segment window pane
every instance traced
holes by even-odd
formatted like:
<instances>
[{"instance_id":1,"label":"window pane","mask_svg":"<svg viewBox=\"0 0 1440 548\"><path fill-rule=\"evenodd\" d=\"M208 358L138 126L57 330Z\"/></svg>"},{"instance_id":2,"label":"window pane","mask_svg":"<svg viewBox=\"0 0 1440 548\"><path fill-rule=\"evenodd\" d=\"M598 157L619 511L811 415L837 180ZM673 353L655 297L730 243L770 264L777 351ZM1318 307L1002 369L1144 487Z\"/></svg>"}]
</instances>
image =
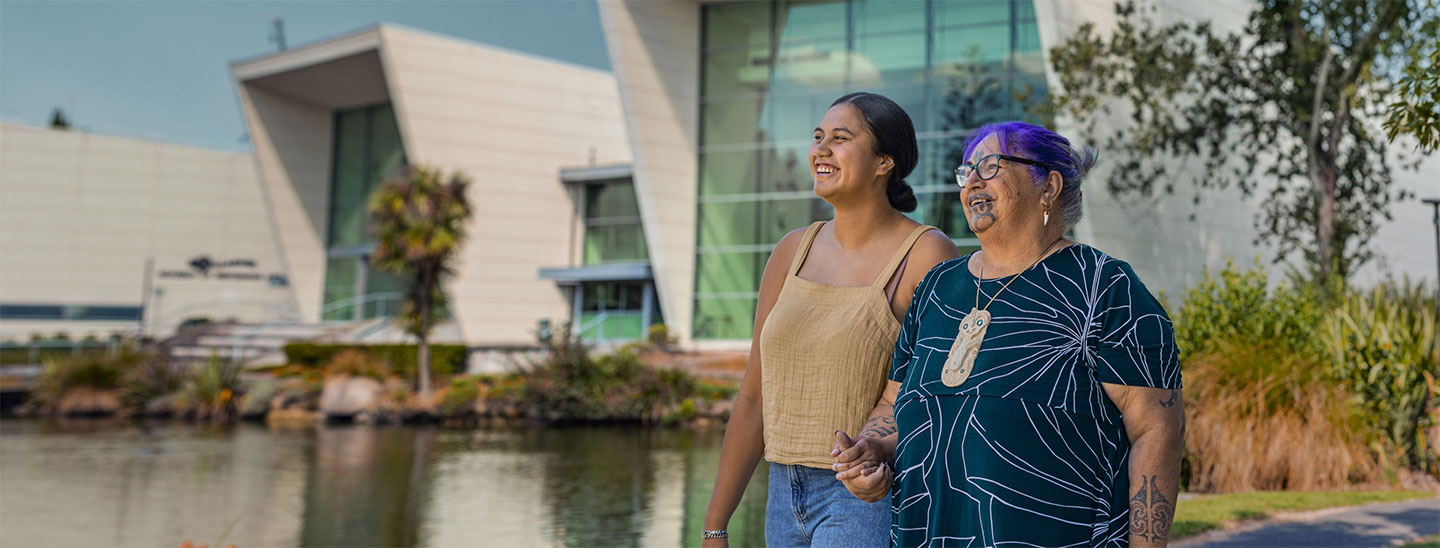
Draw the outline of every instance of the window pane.
<instances>
[{"instance_id":1,"label":"window pane","mask_svg":"<svg viewBox=\"0 0 1440 548\"><path fill-rule=\"evenodd\" d=\"M704 96L721 97L743 94L763 93L769 88L771 63L771 50L767 47L763 49L756 48L730 52L719 52L706 55L704 63Z\"/></svg>"},{"instance_id":2,"label":"window pane","mask_svg":"<svg viewBox=\"0 0 1440 548\"><path fill-rule=\"evenodd\" d=\"M748 151L702 153L700 157L700 171L699 194L703 196L752 193L756 191L759 172L757 165L759 156L757 151Z\"/></svg>"},{"instance_id":3,"label":"window pane","mask_svg":"<svg viewBox=\"0 0 1440 548\"><path fill-rule=\"evenodd\" d=\"M370 170L368 175L367 203L369 193L381 183L399 177L405 162L402 140L392 106L387 104L369 109L371 118L370 149L369 147Z\"/></svg>"},{"instance_id":4,"label":"window pane","mask_svg":"<svg viewBox=\"0 0 1440 548\"><path fill-rule=\"evenodd\" d=\"M724 203L703 203L699 205L699 230L697 242L700 247L715 246L743 245L760 243L761 234L757 225L759 203L751 201Z\"/></svg>"},{"instance_id":5,"label":"window pane","mask_svg":"<svg viewBox=\"0 0 1440 548\"><path fill-rule=\"evenodd\" d=\"M812 92L822 89L842 89L846 86L848 58L846 40L836 39L794 41L781 44L777 53L774 73L770 87L773 92Z\"/></svg>"},{"instance_id":6,"label":"window pane","mask_svg":"<svg viewBox=\"0 0 1440 548\"><path fill-rule=\"evenodd\" d=\"M702 108L702 146L753 142L767 140L760 132L761 122L761 100L757 98L729 100L707 102Z\"/></svg>"},{"instance_id":7,"label":"window pane","mask_svg":"<svg viewBox=\"0 0 1440 548\"><path fill-rule=\"evenodd\" d=\"M818 38L844 37L846 30L846 16L847 7L844 2L829 0L804 0L784 2L780 7L781 18L777 23L782 30L780 34L782 42L791 41L812 40Z\"/></svg>"},{"instance_id":8,"label":"window pane","mask_svg":"<svg viewBox=\"0 0 1440 548\"><path fill-rule=\"evenodd\" d=\"M637 201L633 183L626 181L586 185L586 219L596 219L639 216Z\"/></svg>"},{"instance_id":9,"label":"window pane","mask_svg":"<svg viewBox=\"0 0 1440 548\"><path fill-rule=\"evenodd\" d=\"M1008 24L1011 17L1012 0L936 0L936 26L944 28L959 26L971 26L991 24ZM1030 0L1017 0L1014 4L1031 4ZM1033 8L1030 12L1033 18Z\"/></svg>"},{"instance_id":10,"label":"window pane","mask_svg":"<svg viewBox=\"0 0 1440 548\"><path fill-rule=\"evenodd\" d=\"M717 299L697 298L694 327L695 337L703 339L747 339L751 337L755 310L757 300L753 298L727 298Z\"/></svg>"},{"instance_id":11,"label":"window pane","mask_svg":"<svg viewBox=\"0 0 1440 548\"><path fill-rule=\"evenodd\" d=\"M850 68L852 72L850 80L852 86L860 87L887 84L923 84L927 71L927 40L924 33L908 33L871 36L861 36L854 39L855 51Z\"/></svg>"},{"instance_id":12,"label":"window pane","mask_svg":"<svg viewBox=\"0 0 1440 548\"><path fill-rule=\"evenodd\" d=\"M912 31L917 35L922 36L925 25L926 9L927 2L914 0L863 0L853 3L853 18L856 34L861 35L873 33L887 33L901 31Z\"/></svg>"},{"instance_id":13,"label":"window pane","mask_svg":"<svg viewBox=\"0 0 1440 548\"><path fill-rule=\"evenodd\" d=\"M809 166L809 145L796 145L761 151L764 172L759 183L759 192L812 192L814 185Z\"/></svg>"},{"instance_id":14,"label":"window pane","mask_svg":"<svg viewBox=\"0 0 1440 548\"><path fill-rule=\"evenodd\" d=\"M335 149L331 198L329 240L331 246L354 246L363 244L366 239L364 202L368 190L366 183L366 141L367 119L365 111L351 111L336 114Z\"/></svg>"},{"instance_id":15,"label":"window pane","mask_svg":"<svg viewBox=\"0 0 1440 548\"><path fill-rule=\"evenodd\" d=\"M701 296L720 293L753 293L758 291L759 282L770 253L741 252L743 253L704 253L697 256L696 271L697 278L696 293Z\"/></svg>"},{"instance_id":16,"label":"window pane","mask_svg":"<svg viewBox=\"0 0 1440 548\"><path fill-rule=\"evenodd\" d=\"M353 303L349 300L356 296L356 282L358 258L330 258L327 262L323 298L324 312L322 316L325 320L334 321L346 321L354 319Z\"/></svg>"},{"instance_id":17,"label":"window pane","mask_svg":"<svg viewBox=\"0 0 1440 548\"><path fill-rule=\"evenodd\" d=\"M768 49L772 27L771 22L772 5L767 2L736 2L705 6L704 15L705 49L725 48Z\"/></svg>"},{"instance_id":18,"label":"window pane","mask_svg":"<svg viewBox=\"0 0 1440 548\"><path fill-rule=\"evenodd\" d=\"M837 89L818 92L789 93L772 95L766 104L767 135L776 141L809 143L813 137L813 130L819 125L833 101L847 93L842 89ZM808 143L805 149L808 155Z\"/></svg>"}]
</instances>

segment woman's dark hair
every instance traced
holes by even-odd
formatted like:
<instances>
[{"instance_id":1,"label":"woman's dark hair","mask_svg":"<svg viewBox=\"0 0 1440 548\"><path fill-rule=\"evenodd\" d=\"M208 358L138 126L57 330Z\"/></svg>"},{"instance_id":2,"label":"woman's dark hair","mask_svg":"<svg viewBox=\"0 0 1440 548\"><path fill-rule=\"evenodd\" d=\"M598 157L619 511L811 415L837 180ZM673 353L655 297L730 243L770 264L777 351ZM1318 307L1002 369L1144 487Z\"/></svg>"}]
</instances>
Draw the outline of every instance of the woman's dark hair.
<instances>
[{"instance_id":1,"label":"woman's dark hair","mask_svg":"<svg viewBox=\"0 0 1440 548\"><path fill-rule=\"evenodd\" d=\"M903 212L913 212L918 205L912 189L904 180L914 169L918 161L918 148L914 127L911 119L901 107L889 98L874 93L856 92L840 97L830 107L843 103L849 103L857 109L874 138L875 154L891 156L895 164L887 179L886 195L891 206Z\"/></svg>"}]
</instances>

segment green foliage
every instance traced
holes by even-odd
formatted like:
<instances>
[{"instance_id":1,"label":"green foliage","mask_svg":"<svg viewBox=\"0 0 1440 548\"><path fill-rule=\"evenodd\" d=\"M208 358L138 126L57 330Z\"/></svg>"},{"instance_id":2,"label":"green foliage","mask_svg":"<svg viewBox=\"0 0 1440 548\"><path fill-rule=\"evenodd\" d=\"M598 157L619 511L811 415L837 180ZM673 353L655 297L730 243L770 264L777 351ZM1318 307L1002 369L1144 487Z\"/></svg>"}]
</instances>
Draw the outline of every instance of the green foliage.
<instances>
[{"instance_id":1,"label":"green foliage","mask_svg":"<svg viewBox=\"0 0 1440 548\"><path fill-rule=\"evenodd\" d=\"M663 350L668 349L674 346L676 342L676 337L672 336L665 324L654 324L648 329L647 340L650 346Z\"/></svg>"},{"instance_id":2,"label":"green foliage","mask_svg":"<svg viewBox=\"0 0 1440 548\"><path fill-rule=\"evenodd\" d=\"M1237 346L1274 344L1288 351L1306 353L1312 356L1320 356L1323 350L1322 343L1315 334L1315 328L1328 311L1321 294L1313 289L1282 286L1270 289L1268 271L1257 262L1254 268L1248 271L1237 270L1232 260L1215 276L1207 269L1199 283L1186 291L1181 308L1174 322L1176 340L1183 353L1192 355L1212 350L1215 344L1222 341Z\"/></svg>"},{"instance_id":3,"label":"green foliage","mask_svg":"<svg viewBox=\"0 0 1440 548\"><path fill-rule=\"evenodd\" d=\"M1327 0L1260 0L1240 33L1221 33L1205 22L1157 24L1153 5L1127 0L1116 3L1117 25L1112 34L1087 23L1049 55L1065 93L1050 96L1043 112L1077 119L1086 140L1099 143L1114 165L1107 182L1113 194L1142 198L1191 188L1196 206L1205 193L1235 187L1248 197L1263 197L1263 214L1255 219L1259 240L1274 244L1280 260L1298 253L1317 273L1347 275L1372 257L1369 242L1380 222L1388 219L1390 204L1409 195L1393 187L1386 143L1370 125L1391 97L1398 66L1413 57L1412 51L1435 47L1437 10L1430 0L1395 0L1383 2L1338 2Z\"/></svg>"},{"instance_id":4,"label":"green foliage","mask_svg":"<svg viewBox=\"0 0 1440 548\"><path fill-rule=\"evenodd\" d=\"M437 404L437 410L442 417L457 417L472 414L475 409L475 403L479 396L479 387L475 378L459 377L452 379L449 388Z\"/></svg>"},{"instance_id":5,"label":"green foliage","mask_svg":"<svg viewBox=\"0 0 1440 548\"><path fill-rule=\"evenodd\" d=\"M592 359L587 349L566 327L551 340L549 358L527 375L522 398L530 417L549 422L588 421L606 422L619 421L649 421L664 418L656 415L663 406L677 404L696 393L695 381L684 371L646 368L632 348L622 348L611 354Z\"/></svg>"},{"instance_id":6,"label":"green foliage","mask_svg":"<svg viewBox=\"0 0 1440 548\"><path fill-rule=\"evenodd\" d=\"M234 399L241 389L239 375L243 368L243 364L223 359L217 355L213 355L204 362L196 365L191 369L185 391L186 400L199 408L195 410L198 414L215 418L225 418L232 415L236 411Z\"/></svg>"},{"instance_id":7,"label":"green foliage","mask_svg":"<svg viewBox=\"0 0 1440 548\"><path fill-rule=\"evenodd\" d=\"M41 405L53 405L59 402L67 392L77 388L87 388L99 390L116 390L122 387L128 372L146 361L149 357L145 354L127 348L112 356L105 353L90 353L69 357L59 357L46 360L33 394L34 399Z\"/></svg>"},{"instance_id":8,"label":"green foliage","mask_svg":"<svg viewBox=\"0 0 1440 548\"><path fill-rule=\"evenodd\" d=\"M1197 285L1188 290L1175 321L1176 339L1182 350L1189 421L1185 479L1192 489L1229 491L1262 488L1294 488L1296 483L1341 486L1348 481L1374 476L1392 453L1402 455L1397 465L1414 467L1434 473L1440 465L1432 440L1427 439L1440 369L1434 290L1409 282L1381 284L1366 292L1335 285L1318 290L1314 284L1297 287L1283 283L1271 289L1263 266L1242 272L1229 263L1217 276L1207 272ZM1313 448L1306 459L1285 459L1284 445ZM1268 433L1262 440L1239 440L1258 430ZM1343 476L1323 476L1338 470L1350 470ZM1322 461L1332 463L1321 467L1303 467Z\"/></svg>"},{"instance_id":9,"label":"green foliage","mask_svg":"<svg viewBox=\"0 0 1440 548\"><path fill-rule=\"evenodd\" d=\"M358 350L363 351L389 364L394 374L403 378L411 378L415 375L418 349L416 345L393 344L389 345L360 345L313 343L304 342L285 344L284 350L288 363L317 368L329 363L339 354L347 350ZM452 375L464 372L467 366L468 350L464 345L430 345L432 370L441 375Z\"/></svg>"},{"instance_id":10,"label":"green foliage","mask_svg":"<svg viewBox=\"0 0 1440 548\"><path fill-rule=\"evenodd\" d=\"M182 370L175 367L165 358L157 356L147 356L126 372L122 388L122 400L128 408L134 411L143 411L152 401L169 396L177 391L183 386L186 376Z\"/></svg>"},{"instance_id":11,"label":"green foliage","mask_svg":"<svg viewBox=\"0 0 1440 548\"><path fill-rule=\"evenodd\" d=\"M1422 24L1418 33L1427 39L1417 40L1406 52L1408 59L1404 66L1403 73L1396 86L1394 98L1387 110L1387 119L1384 123L1388 139L1394 141L1400 134L1409 134L1417 139L1419 152L1430 152L1440 148L1440 18L1432 17Z\"/></svg>"},{"instance_id":12,"label":"green foliage","mask_svg":"<svg viewBox=\"0 0 1440 548\"><path fill-rule=\"evenodd\" d=\"M1382 284L1369 291L1350 294L1320 330L1333 365L1332 374L1350 387L1375 427L1385 435L1387 441L1401 452L1404 464L1434 473L1440 470L1440 457L1431 445L1440 440L1426 440L1425 431L1433 422L1429 411L1436 401L1436 378L1440 376L1440 338L1437 334L1435 291L1407 281L1399 284Z\"/></svg>"}]
</instances>

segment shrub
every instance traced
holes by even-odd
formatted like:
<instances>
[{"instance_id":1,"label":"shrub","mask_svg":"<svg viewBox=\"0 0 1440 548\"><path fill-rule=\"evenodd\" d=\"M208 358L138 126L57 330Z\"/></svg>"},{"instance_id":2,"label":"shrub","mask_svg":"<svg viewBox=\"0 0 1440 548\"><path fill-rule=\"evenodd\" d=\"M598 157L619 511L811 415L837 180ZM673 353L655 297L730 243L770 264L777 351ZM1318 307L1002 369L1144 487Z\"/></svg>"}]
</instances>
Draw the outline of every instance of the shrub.
<instances>
[{"instance_id":1,"label":"shrub","mask_svg":"<svg viewBox=\"0 0 1440 548\"><path fill-rule=\"evenodd\" d=\"M286 344L284 350L288 363L317 368L329 363L338 354L346 350L361 350L389 364L394 375L411 380L416 375L417 347L411 344L369 345L329 344L302 342ZM439 375L450 375L463 373L467 367L468 348L463 345L435 345L430 346L433 372Z\"/></svg>"},{"instance_id":2,"label":"shrub","mask_svg":"<svg viewBox=\"0 0 1440 548\"><path fill-rule=\"evenodd\" d=\"M121 410L120 390L128 372L148 358L145 354L128 349L124 349L112 357L104 353L86 353L74 356L47 358L33 393L34 407L40 410L63 415L80 414L108 414Z\"/></svg>"},{"instance_id":3,"label":"shrub","mask_svg":"<svg viewBox=\"0 0 1440 548\"><path fill-rule=\"evenodd\" d=\"M663 350L673 347L676 342L676 338L669 333L668 328L665 324L654 324L648 329L647 340L650 346Z\"/></svg>"},{"instance_id":4,"label":"shrub","mask_svg":"<svg viewBox=\"0 0 1440 548\"><path fill-rule=\"evenodd\" d=\"M243 367L239 362L231 362L213 354L208 360L193 367L191 371L181 400L191 405L190 413L197 418L209 418L213 420L226 420L233 419L236 413L235 398L241 390L239 375Z\"/></svg>"},{"instance_id":5,"label":"shrub","mask_svg":"<svg viewBox=\"0 0 1440 548\"><path fill-rule=\"evenodd\" d=\"M166 397L181 389L186 377L183 370L175 368L167 359L157 356L146 356L137 366L126 372L122 388L122 400L131 411L144 412L153 401Z\"/></svg>"},{"instance_id":6,"label":"shrub","mask_svg":"<svg viewBox=\"0 0 1440 548\"><path fill-rule=\"evenodd\" d=\"M1425 430L1433 423L1429 411L1436 401L1436 377L1440 375L1440 341L1438 336L1434 293L1408 281L1382 284L1369 291L1349 294L1327 320L1322 331L1334 377L1345 383L1365 410L1368 420L1401 455L1402 464L1434 473L1440 466L1440 458L1430 446L1437 440L1426 440Z\"/></svg>"},{"instance_id":7,"label":"shrub","mask_svg":"<svg viewBox=\"0 0 1440 548\"><path fill-rule=\"evenodd\" d=\"M352 349L346 349L334 355L329 361L324 370L325 375L330 376L346 375L360 377L368 377L381 380L390 375L390 368L387 364L362 350Z\"/></svg>"},{"instance_id":8,"label":"shrub","mask_svg":"<svg viewBox=\"0 0 1440 548\"><path fill-rule=\"evenodd\" d=\"M624 347L611 354L591 358L587 348L562 327L561 333L551 339L549 358L526 376L522 397L530 417L549 422L588 421L606 422L659 421L661 408L693 396L696 392L695 382L688 374L677 370L657 370L645 366L633 348Z\"/></svg>"},{"instance_id":9,"label":"shrub","mask_svg":"<svg viewBox=\"0 0 1440 548\"><path fill-rule=\"evenodd\" d=\"M442 417L460 417L472 414L475 410L475 403L479 396L479 389L476 379L465 377L453 378L448 389L437 404L437 410Z\"/></svg>"},{"instance_id":10,"label":"shrub","mask_svg":"<svg viewBox=\"0 0 1440 548\"><path fill-rule=\"evenodd\" d=\"M1278 345L1287 350L1319 357L1323 352L1323 344L1314 332L1328 311L1320 292L1311 288L1282 285L1273 290L1269 290L1268 271L1259 265L1248 271L1240 271L1231 261L1216 277L1207 269L1199 283L1185 292L1182 306L1174 322L1177 343L1183 353L1206 353L1217 342L1226 342L1233 345Z\"/></svg>"}]
</instances>

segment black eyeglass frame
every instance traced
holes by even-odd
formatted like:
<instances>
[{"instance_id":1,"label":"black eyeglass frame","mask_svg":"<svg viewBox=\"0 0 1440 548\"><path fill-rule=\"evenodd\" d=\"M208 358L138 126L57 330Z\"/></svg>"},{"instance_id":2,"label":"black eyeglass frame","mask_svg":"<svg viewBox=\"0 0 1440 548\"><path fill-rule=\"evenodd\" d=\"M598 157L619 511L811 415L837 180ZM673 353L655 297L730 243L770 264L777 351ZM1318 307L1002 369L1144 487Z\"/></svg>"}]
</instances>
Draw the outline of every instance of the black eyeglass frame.
<instances>
[{"instance_id":1,"label":"black eyeglass frame","mask_svg":"<svg viewBox=\"0 0 1440 548\"><path fill-rule=\"evenodd\" d=\"M968 167L979 175L979 179L983 181L991 179L998 175L1000 168L998 161L996 162L994 172L987 176L982 173L979 166L992 157L997 157L1004 160L1036 166L1046 169L1048 171L1055 169L1047 164L1025 158L998 153L994 153L981 157L976 163L963 163L954 170L957 184L964 186L969 175L961 175L961 169Z\"/></svg>"}]
</instances>

